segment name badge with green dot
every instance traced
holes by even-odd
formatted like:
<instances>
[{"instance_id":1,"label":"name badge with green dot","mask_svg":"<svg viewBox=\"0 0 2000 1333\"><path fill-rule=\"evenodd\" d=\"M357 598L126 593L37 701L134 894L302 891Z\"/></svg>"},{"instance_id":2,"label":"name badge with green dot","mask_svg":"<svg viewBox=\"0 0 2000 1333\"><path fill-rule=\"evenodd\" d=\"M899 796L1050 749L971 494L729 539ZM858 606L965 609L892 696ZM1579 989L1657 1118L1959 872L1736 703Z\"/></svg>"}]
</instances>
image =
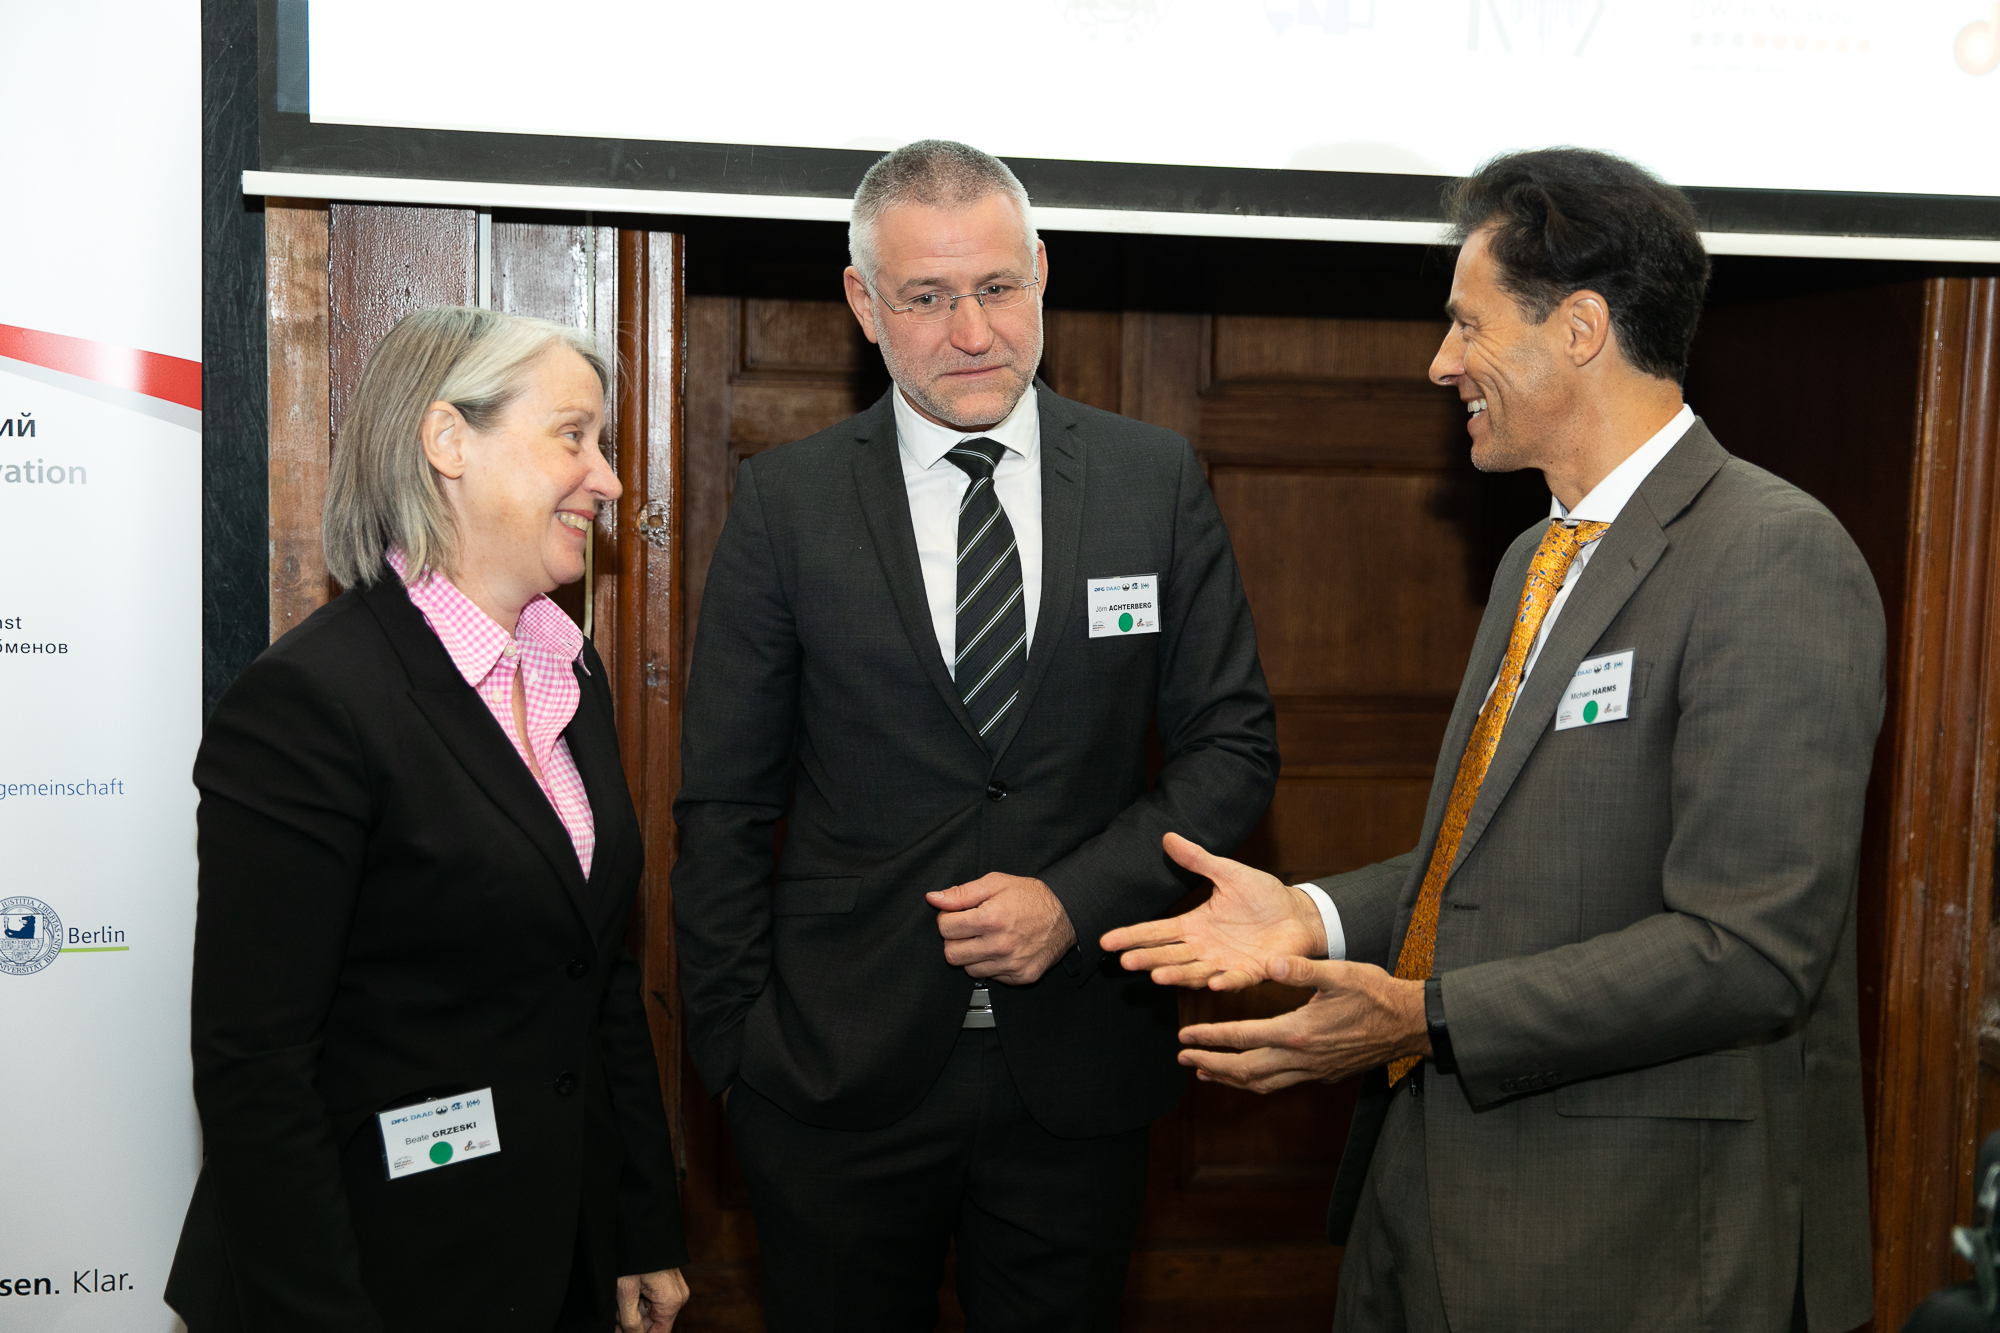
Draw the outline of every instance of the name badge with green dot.
<instances>
[{"instance_id":1,"label":"name badge with green dot","mask_svg":"<svg viewBox=\"0 0 2000 1333\"><path fill-rule=\"evenodd\" d=\"M1628 719L1635 654L1635 650L1628 650L1585 660L1579 665L1558 706L1554 729L1558 731Z\"/></svg>"},{"instance_id":2,"label":"name badge with green dot","mask_svg":"<svg viewBox=\"0 0 2000 1333\"><path fill-rule=\"evenodd\" d=\"M451 1095L378 1113L389 1180L393 1180L500 1152L491 1087L472 1092Z\"/></svg>"},{"instance_id":3,"label":"name badge with green dot","mask_svg":"<svg viewBox=\"0 0 2000 1333\"><path fill-rule=\"evenodd\" d=\"M1093 639L1141 634L1155 634L1160 631L1157 574L1098 577L1087 579L1087 636Z\"/></svg>"}]
</instances>

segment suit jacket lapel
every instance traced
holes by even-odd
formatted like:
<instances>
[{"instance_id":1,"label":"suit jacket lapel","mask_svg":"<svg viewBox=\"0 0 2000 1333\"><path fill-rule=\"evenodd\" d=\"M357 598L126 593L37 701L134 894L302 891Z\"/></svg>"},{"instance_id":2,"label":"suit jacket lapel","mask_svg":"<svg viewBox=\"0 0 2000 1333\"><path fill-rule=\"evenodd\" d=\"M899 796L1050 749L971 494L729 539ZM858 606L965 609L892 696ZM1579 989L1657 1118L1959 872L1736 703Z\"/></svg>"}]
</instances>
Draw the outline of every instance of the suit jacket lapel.
<instances>
[{"instance_id":1,"label":"suit jacket lapel","mask_svg":"<svg viewBox=\"0 0 2000 1333\"><path fill-rule=\"evenodd\" d=\"M583 782L592 810L596 839L589 884L601 885L631 853L638 834L637 818L619 753L614 719L601 687L603 666L593 651L586 649L585 662L577 665L580 691L578 709L563 734ZM604 895L592 892L591 903L602 903Z\"/></svg>"},{"instance_id":2,"label":"suit jacket lapel","mask_svg":"<svg viewBox=\"0 0 2000 1333\"><path fill-rule=\"evenodd\" d=\"M580 912L585 882L575 848L552 805L477 692L466 682L392 571L362 594L406 668L411 684L409 696L474 782L520 828L547 861Z\"/></svg>"},{"instance_id":3,"label":"suit jacket lapel","mask_svg":"<svg viewBox=\"0 0 2000 1333\"><path fill-rule=\"evenodd\" d=\"M892 401L887 394L862 417L857 427L854 476L861 507L894 602L912 648L926 674L970 739L984 751L986 745L964 704L943 660L924 585L895 427Z\"/></svg>"},{"instance_id":4,"label":"suit jacket lapel","mask_svg":"<svg viewBox=\"0 0 2000 1333\"><path fill-rule=\"evenodd\" d=\"M1085 492L1084 442L1076 435L1076 417L1068 403L1037 382L1040 428L1043 571L1037 623L1019 699L995 757L1003 756L1027 714L1057 652L1071 618L1075 596L1081 581L1077 573Z\"/></svg>"},{"instance_id":5,"label":"suit jacket lapel","mask_svg":"<svg viewBox=\"0 0 2000 1333\"><path fill-rule=\"evenodd\" d=\"M1560 698L1585 655L1592 649L1670 545L1664 529L1692 500L1728 457L1698 420L1634 493L1580 575L1514 705L1467 822L1453 866L1454 873L1470 854L1531 754L1546 733Z\"/></svg>"}]
</instances>

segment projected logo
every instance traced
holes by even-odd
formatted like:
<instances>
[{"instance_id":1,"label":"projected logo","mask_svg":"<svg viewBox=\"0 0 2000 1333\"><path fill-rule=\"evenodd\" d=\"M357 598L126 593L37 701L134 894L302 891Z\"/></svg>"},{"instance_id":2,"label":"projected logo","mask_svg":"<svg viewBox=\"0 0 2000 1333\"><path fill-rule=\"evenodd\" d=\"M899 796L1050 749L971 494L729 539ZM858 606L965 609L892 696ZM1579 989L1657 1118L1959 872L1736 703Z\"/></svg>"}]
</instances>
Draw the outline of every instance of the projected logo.
<instances>
[{"instance_id":1,"label":"projected logo","mask_svg":"<svg viewBox=\"0 0 2000 1333\"><path fill-rule=\"evenodd\" d=\"M1512 53L1583 56L1606 9L1605 0L1471 0L1469 7L1468 50Z\"/></svg>"},{"instance_id":2,"label":"projected logo","mask_svg":"<svg viewBox=\"0 0 2000 1333\"><path fill-rule=\"evenodd\" d=\"M1970 75L1985 75L2000 67L2000 0L1996 0L1988 17L1968 24L1958 34L1954 43L1954 56L1961 69Z\"/></svg>"},{"instance_id":3,"label":"projected logo","mask_svg":"<svg viewBox=\"0 0 2000 1333\"><path fill-rule=\"evenodd\" d=\"M32 897L17 896L0 900L0 973L11 975L26 975L39 972L55 960L62 948L62 925L59 917L48 904Z\"/></svg>"}]
</instances>

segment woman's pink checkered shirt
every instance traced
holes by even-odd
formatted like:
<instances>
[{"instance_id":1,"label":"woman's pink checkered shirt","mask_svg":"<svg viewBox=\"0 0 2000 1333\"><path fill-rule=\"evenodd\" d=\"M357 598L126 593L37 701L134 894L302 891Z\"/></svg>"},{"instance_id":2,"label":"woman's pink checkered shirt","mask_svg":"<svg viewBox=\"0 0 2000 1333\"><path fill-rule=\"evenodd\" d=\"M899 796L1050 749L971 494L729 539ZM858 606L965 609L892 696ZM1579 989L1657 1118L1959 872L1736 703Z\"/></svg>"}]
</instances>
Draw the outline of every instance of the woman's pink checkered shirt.
<instances>
[{"instance_id":1,"label":"woman's pink checkered shirt","mask_svg":"<svg viewBox=\"0 0 2000 1333\"><path fill-rule=\"evenodd\" d=\"M541 775L540 785L570 837L586 879L590 873L595 843L594 817L582 779L562 734L577 710L581 689L571 666L580 660L584 636L570 617L546 596L537 596L523 610L512 636L444 576L432 570L410 585L405 554L393 547L386 558L466 681L475 689L526 764L530 744ZM516 732L511 693L517 670L522 678L528 734L526 741Z\"/></svg>"}]
</instances>

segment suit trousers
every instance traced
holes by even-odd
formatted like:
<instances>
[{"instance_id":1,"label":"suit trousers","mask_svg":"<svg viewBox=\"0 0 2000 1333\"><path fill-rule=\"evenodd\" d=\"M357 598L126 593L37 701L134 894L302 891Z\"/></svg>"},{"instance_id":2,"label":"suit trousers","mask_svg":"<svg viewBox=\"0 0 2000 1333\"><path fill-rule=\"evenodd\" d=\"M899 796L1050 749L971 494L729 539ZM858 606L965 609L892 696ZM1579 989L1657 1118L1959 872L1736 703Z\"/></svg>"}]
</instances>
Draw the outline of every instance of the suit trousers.
<instances>
[{"instance_id":1,"label":"suit trousers","mask_svg":"<svg viewBox=\"0 0 2000 1333\"><path fill-rule=\"evenodd\" d=\"M1392 1093L1340 1267L1333 1326L1334 1333L1449 1333L1450 1327L1432 1248L1428 1171L1424 1138L1423 1089L1427 1081L1441 1078L1427 1062ZM1801 1263L1789 1333L1807 1333ZM1718 1326L1730 1327L1726 1316Z\"/></svg>"},{"instance_id":2,"label":"suit trousers","mask_svg":"<svg viewBox=\"0 0 2000 1333\"><path fill-rule=\"evenodd\" d=\"M1057 1138L1035 1122L1020 1098L996 1030L963 1030L941 1075L912 1112L887 1127L859 1132L804 1124L742 1082L731 1091L725 1113L750 1196L758 1232L766 1324L773 1333L926 1333L935 1327L947 1252L956 1240L956 1289L971 1333L1051 1333L1115 1329L1147 1172L1149 1128L1088 1139Z\"/></svg>"}]
</instances>

